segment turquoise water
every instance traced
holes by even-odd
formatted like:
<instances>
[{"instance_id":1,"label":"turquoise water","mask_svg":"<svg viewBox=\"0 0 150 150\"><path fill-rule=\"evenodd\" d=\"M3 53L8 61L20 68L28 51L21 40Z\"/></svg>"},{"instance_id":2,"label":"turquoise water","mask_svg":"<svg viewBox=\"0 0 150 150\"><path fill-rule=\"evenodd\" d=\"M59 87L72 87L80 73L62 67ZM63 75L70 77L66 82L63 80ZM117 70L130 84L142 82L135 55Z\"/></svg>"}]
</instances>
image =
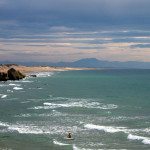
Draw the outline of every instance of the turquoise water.
<instances>
[{"instance_id":1,"label":"turquoise water","mask_svg":"<svg viewBox=\"0 0 150 150\"><path fill-rule=\"evenodd\" d=\"M9 150L87 150L110 149L150 149L150 70L122 70L108 69L106 70L78 71L72 71L49 73L37 73L38 77L36 78L26 78L25 80L15 81L10 81L5 83L1 82L0 85L0 149ZM68 131L71 131L74 139L69 141L65 139L66 135Z\"/></svg>"}]
</instances>

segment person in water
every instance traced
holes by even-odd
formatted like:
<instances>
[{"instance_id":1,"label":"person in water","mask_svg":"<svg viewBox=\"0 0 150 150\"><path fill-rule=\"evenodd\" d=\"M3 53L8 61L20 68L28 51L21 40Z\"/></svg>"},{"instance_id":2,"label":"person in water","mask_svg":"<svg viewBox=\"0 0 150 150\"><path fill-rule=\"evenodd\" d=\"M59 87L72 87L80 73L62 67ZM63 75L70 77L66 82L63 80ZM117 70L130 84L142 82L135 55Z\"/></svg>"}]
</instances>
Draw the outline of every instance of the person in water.
<instances>
[{"instance_id":1,"label":"person in water","mask_svg":"<svg viewBox=\"0 0 150 150\"><path fill-rule=\"evenodd\" d=\"M72 138L71 132L69 132L67 136L67 138Z\"/></svg>"}]
</instances>

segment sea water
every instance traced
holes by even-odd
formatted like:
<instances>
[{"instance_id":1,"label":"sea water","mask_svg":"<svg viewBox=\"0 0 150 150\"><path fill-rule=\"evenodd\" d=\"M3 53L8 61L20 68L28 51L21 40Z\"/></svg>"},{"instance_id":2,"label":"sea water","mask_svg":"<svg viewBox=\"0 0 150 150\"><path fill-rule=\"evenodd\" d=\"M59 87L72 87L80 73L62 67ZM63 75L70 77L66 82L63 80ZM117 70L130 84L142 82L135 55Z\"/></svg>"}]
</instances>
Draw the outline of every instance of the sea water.
<instances>
[{"instance_id":1,"label":"sea water","mask_svg":"<svg viewBox=\"0 0 150 150\"><path fill-rule=\"evenodd\" d=\"M99 70L73 71L37 73L37 78L30 77L17 81L0 82L0 150L85 150L112 149L137 150L150 149L150 70L126 69L103 69ZM69 130L72 134L74 140L66 140L66 137Z\"/></svg>"}]
</instances>

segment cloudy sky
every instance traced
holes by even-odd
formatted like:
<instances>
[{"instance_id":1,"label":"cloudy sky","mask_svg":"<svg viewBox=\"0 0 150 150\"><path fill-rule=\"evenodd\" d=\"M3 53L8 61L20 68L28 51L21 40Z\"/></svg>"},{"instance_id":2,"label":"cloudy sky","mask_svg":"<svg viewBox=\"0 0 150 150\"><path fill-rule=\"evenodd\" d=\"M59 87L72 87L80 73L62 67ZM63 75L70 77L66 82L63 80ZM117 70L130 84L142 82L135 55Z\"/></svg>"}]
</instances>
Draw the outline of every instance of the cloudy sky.
<instances>
[{"instance_id":1,"label":"cloudy sky","mask_svg":"<svg viewBox=\"0 0 150 150\"><path fill-rule=\"evenodd\" d=\"M97 58L102 60L129 61L146 61L150 62L150 8L149 10L150 0L0 0L0 61L48 61L52 62L67 61L73 61L84 58Z\"/></svg>"}]
</instances>

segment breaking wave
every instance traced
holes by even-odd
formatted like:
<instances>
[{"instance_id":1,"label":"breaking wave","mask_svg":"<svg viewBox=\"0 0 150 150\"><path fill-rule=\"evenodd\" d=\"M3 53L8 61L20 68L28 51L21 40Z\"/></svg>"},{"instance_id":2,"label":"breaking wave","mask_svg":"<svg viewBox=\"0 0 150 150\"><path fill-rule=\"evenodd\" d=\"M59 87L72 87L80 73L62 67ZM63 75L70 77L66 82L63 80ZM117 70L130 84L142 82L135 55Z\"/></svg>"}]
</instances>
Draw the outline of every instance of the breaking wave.
<instances>
[{"instance_id":1,"label":"breaking wave","mask_svg":"<svg viewBox=\"0 0 150 150\"><path fill-rule=\"evenodd\" d=\"M132 140L136 140L140 141L144 144L150 144L150 138L146 137L139 136L135 135L129 134L127 138L127 139Z\"/></svg>"},{"instance_id":2,"label":"breaking wave","mask_svg":"<svg viewBox=\"0 0 150 150\"><path fill-rule=\"evenodd\" d=\"M125 127L120 127L106 126L102 126L91 124L87 124L83 126L86 128L92 130L92 129L95 130L101 130L105 132L111 133L122 132L126 134L128 134L127 139L132 140L138 140L142 142L144 144L150 144L150 138L146 137L139 136L131 134L128 133L131 131L138 131L138 129L128 129ZM140 132L140 129L139 130Z\"/></svg>"},{"instance_id":3,"label":"breaking wave","mask_svg":"<svg viewBox=\"0 0 150 150\"><path fill-rule=\"evenodd\" d=\"M39 126L40 125L38 125L31 123L33 122L24 124L20 123L10 124L8 123L0 122L0 127L4 127L6 133L7 132L17 132L21 134L36 134L34 135L39 134L49 134L54 135L52 134L57 134L62 135L60 134L65 134L68 132L66 131L73 130L71 131L75 132L82 130L76 126L71 127L67 126L55 125L48 125L44 124ZM0 132L3 132L1 129Z\"/></svg>"},{"instance_id":4,"label":"breaking wave","mask_svg":"<svg viewBox=\"0 0 150 150\"><path fill-rule=\"evenodd\" d=\"M22 90L24 88L19 87L15 87L12 89L17 90Z\"/></svg>"},{"instance_id":5,"label":"breaking wave","mask_svg":"<svg viewBox=\"0 0 150 150\"><path fill-rule=\"evenodd\" d=\"M77 147L74 143L73 146L73 150L93 150L93 149L81 148Z\"/></svg>"},{"instance_id":6,"label":"breaking wave","mask_svg":"<svg viewBox=\"0 0 150 150\"><path fill-rule=\"evenodd\" d=\"M8 96L4 94L0 94L0 97L3 99L7 97Z\"/></svg>"},{"instance_id":7,"label":"breaking wave","mask_svg":"<svg viewBox=\"0 0 150 150\"><path fill-rule=\"evenodd\" d=\"M0 126L4 127L8 127L9 126L8 123L0 122Z\"/></svg>"},{"instance_id":8,"label":"breaking wave","mask_svg":"<svg viewBox=\"0 0 150 150\"><path fill-rule=\"evenodd\" d=\"M56 141L58 140L53 140L53 142L55 145L66 146L71 144L67 144Z\"/></svg>"},{"instance_id":9,"label":"breaking wave","mask_svg":"<svg viewBox=\"0 0 150 150\"><path fill-rule=\"evenodd\" d=\"M61 100L64 102L58 103L45 102L44 101L43 106L36 106L30 109L52 109L64 107L62 108L67 108L71 107L69 108L76 107L81 108L98 109L109 110L118 108L118 106L114 104L105 104L97 102L84 99L77 99L68 98ZM58 98L61 99L63 98Z\"/></svg>"},{"instance_id":10,"label":"breaking wave","mask_svg":"<svg viewBox=\"0 0 150 150\"><path fill-rule=\"evenodd\" d=\"M49 77L53 75L55 73L53 72L39 72L34 74L38 77Z\"/></svg>"},{"instance_id":11,"label":"breaking wave","mask_svg":"<svg viewBox=\"0 0 150 150\"><path fill-rule=\"evenodd\" d=\"M126 129L128 128L124 127L120 127L106 126L102 126L91 124L87 124L83 126L88 129L92 129L101 130L109 133L122 132L126 133Z\"/></svg>"},{"instance_id":12,"label":"breaking wave","mask_svg":"<svg viewBox=\"0 0 150 150\"><path fill-rule=\"evenodd\" d=\"M20 86L22 85L18 84L10 83L9 86Z\"/></svg>"}]
</instances>

